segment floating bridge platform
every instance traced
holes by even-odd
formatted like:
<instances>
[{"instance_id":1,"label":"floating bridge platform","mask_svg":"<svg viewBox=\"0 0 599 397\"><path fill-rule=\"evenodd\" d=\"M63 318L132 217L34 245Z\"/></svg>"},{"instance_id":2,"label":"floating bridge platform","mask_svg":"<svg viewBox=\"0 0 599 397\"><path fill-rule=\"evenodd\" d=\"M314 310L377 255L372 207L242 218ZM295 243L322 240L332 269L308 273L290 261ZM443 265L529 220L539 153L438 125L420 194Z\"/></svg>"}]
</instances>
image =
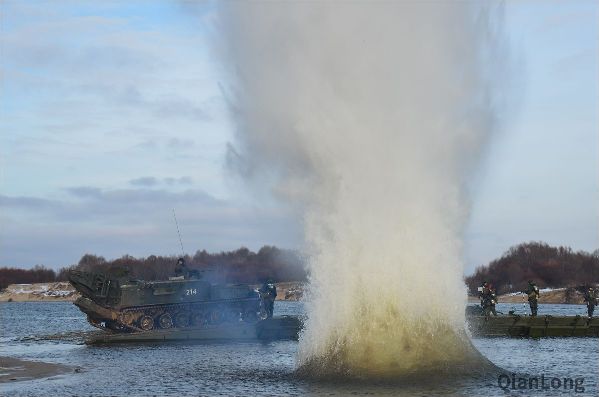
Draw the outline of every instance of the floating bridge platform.
<instances>
[{"instance_id":1,"label":"floating bridge platform","mask_svg":"<svg viewBox=\"0 0 599 397\"><path fill-rule=\"evenodd\" d=\"M300 318L296 316L275 316L275 317L253 323L227 324L196 328L153 330L149 331L129 333L105 333L93 335L84 342L87 344L135 343L144 342L189 341L247 340L277 340L286 339L297 340L302 326Z\"/></svg>"},{"instance_id":2,"label":"floating bridge platform","mask_svg":"<svg viewBox=\"0 0 599 397\"><path fill-rule=\"evenodd\" d=\"M471 332L474 337L530 337L534 338L547 337L599 337L599 318L589 318L585 316L557 316L545 315L541 316L515 315L501 315L497 316L467 316L467 321Z\"/></svg>"},{"instance_id":3,"label":"floating bridge platform","mask_svg":"<svg viewBox=\"0 0 599 397\"><path fill-rule=\"evenodd\" d=\"M251 340L297 340L303 325L302 320L297 316L277 316L252 324L245 323L231 324L200 328L195 328L158 330L130 333L109 333L95 334L86 340L87 344L131 343L148 342L185 341ZM547 315L534 317L525 315L501 315L488 317L480 316L467 316L467 323L473 337L530 337L534 338L549 337L599 337L599 318L589 318L582 316L555 316Z\"/></svg>"}]
</instances>

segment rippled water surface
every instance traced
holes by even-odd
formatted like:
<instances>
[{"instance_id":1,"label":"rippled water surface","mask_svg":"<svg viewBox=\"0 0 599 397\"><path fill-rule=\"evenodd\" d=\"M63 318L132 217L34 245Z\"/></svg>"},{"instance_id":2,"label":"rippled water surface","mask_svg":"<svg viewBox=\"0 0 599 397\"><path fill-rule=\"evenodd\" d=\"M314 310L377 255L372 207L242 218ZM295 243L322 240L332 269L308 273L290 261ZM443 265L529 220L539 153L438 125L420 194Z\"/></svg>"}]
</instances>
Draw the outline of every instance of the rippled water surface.
<instances>
[{"instance_id":1,"label":"rippled water surface","mask_svg":"<svg viewBox=\"0 0 599 397\"><path fill-rule=\"evenodd\" d=\"M79 371L43 379L0 384L0 396L103 395L174 395L365 395L429 396L441 394L450 396L525 395L552 396L576 395L599 396L599 344L597 338L510 339L506 338L472 339L478 350L500 368L500 372L482 379L468 376L461 379L446 379L433 376L408 383L396 382L381 384L376 382L318 381L300 378L295 375L295 357L298 345L297 341L136 344L108 346L87 346L82 343L81 332L92 332L94 328L88 325L83 314L70 303L4 303L0 304L0 355L69 365ZM544 377L547 389L511 390L512 373L517 377ZM540 314L585 314L585 307L578 305L540 305ZM303 314L302 304L297 302L276 302L275 314ZM552 388L550 383L552 378L570 378L579 382L578 392L568 387ZM499 304L498 310L506 312L513 309L524 313L523 305ZM45 336L59 333L68 333L59 339Z\"/></svg>"}]
</instances>

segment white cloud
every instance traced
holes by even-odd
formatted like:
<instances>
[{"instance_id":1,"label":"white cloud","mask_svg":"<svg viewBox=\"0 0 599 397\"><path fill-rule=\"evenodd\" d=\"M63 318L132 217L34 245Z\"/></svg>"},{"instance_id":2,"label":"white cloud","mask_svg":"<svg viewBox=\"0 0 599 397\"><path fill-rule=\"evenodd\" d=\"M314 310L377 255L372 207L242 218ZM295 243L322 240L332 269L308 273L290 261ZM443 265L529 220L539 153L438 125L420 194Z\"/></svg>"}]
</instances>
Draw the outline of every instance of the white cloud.
<instances>
[{"instance_id":1,"label":"white cloud","mask_svg":"<svg viewBox=\"0 0 599 397\"><path fill-rule=\"evenodd\" d=\"M161 189L148 189L144 188L109 190L86 186L66 189L66 196L59 200L34 197L24 197L0 196L0 221L4 226L0 231L0 265L27 266L42 264L58 267L77 262L82 255L88 252L112 258L127 254L142 256L153 254L176 254L179 249L172 211L175 207L185 249L191 253L201 248L211 251L230 250L245 246L254 249L275 242L278 246L296 248L299 243L299 232L291 227L292 221L284 208L275 206L258 208L251 205L240 205L234 202L219 200L200 190L188 190L177 192Z\"/></svg>"}]
</instances>

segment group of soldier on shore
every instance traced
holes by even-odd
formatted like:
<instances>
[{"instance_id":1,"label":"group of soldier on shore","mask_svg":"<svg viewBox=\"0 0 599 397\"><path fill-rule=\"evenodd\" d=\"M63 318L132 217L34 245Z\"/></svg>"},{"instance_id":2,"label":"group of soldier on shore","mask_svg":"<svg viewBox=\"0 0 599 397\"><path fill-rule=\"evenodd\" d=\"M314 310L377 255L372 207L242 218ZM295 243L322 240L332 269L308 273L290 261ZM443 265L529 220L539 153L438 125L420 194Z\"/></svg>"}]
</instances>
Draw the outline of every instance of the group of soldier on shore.
<instances>
[{"instance_id":1,"label":"group of soldier on shore","mask_svg":"<svg viewBox=\"0 0 599 397\"><path fill-rule=\"evenodd\" d=\"M497 316L496 308L495 307L498 301L495 288L490 283L485 281L479 288L479 293L480 303L485 316L489 316L491 313L496 316ZM531 316L537 316L538 312L538 302L540 295L539 289L533 280L529 280L527 290L523 291L527 296L528 301L531 313ZM597 290L592 287L585 288L583 298L587 307L588 317L592 318L595 306L599 303L599 289Z\"/></svg>"}]
</instances>

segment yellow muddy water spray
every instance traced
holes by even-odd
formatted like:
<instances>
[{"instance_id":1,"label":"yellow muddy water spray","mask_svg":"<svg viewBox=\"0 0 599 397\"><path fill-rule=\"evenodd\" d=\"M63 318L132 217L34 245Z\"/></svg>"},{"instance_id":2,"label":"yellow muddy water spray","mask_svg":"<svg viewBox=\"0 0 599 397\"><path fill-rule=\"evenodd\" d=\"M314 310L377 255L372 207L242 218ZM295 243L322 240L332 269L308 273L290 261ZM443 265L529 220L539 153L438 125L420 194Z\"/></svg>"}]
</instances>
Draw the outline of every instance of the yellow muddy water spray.
<instances>
[{"instance_id":1,"label":"yellow muddy water spray","mask_svg":"<svg viewBox=\"0 0 599 397\"><path fill-rule=\"evenodd\" d=\"M475 2L305 3L226 4L218 11L225 44L220 48L234 81L228 92L239 133L237 146L231 150L230 159L247 177L269 185L278 196L296 204L302 219L309 253L310 282L307 305L308 319L300 340L299 369L314 375L342 374L351 376L388 377L477 366L478 356L464 334L465 289L462 278L461 237L469 209L464 187L496 122L498 99L491 84L501 72L496 56L500 35L491 11Z\"/></svg>"}]
</instances>

